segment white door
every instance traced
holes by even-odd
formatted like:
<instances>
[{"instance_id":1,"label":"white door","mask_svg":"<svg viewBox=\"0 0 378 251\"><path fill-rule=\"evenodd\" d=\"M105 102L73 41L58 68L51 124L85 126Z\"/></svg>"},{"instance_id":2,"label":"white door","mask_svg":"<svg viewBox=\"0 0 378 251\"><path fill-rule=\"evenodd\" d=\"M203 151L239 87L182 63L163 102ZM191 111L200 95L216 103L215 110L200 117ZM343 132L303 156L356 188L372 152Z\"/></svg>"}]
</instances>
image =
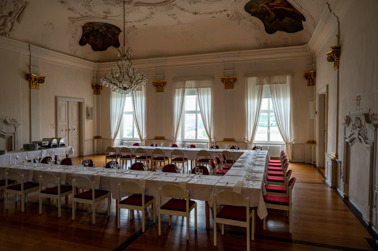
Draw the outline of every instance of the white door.
<instances>
[{"instance_id":1,"label":"white door","mask_svg":"<svg viewBox=\"0 0 378 251\"><path fill-rule=\"evenodd\" d=\"M65 144L74 147L74 153L71 157L76 157L79 155L80 139L80 111L79 107L80 103L76 101L57 100L57 137L61 137L65 139Z\"/></svg>"}]
</instances>

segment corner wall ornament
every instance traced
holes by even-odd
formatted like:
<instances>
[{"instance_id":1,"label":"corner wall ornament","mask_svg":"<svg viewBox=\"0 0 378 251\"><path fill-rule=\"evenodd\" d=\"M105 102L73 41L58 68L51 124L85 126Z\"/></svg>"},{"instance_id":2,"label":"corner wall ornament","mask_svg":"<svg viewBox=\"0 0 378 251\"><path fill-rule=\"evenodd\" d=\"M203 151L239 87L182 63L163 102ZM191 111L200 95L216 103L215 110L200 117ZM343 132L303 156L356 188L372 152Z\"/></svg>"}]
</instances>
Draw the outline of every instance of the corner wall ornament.
<instances>
[{"instance_id":1,"label":"corner wall ornament","mask_svg":"<svg viewBox=\"0 0 378 251\"><path fill-rule=\"evenodd\" d=\"M315 86L316 84L316 71L308 71L310 72L305 72L304 75L304 77L307 81L307 86Z\"/></svg>"},{"instance_id":2,"label":"corner wall ornament","mask_svg":"<svg viewBox=\"0 0 378 251\"><path fill-rule=\"evenodd\" d=\"M40 89L40 84L41 84L45 82L45 76L41 76L34 74L27 74L26 77L27 75L27 80L28 80L30 84L30 88L33 89Z\"/></svg>"},{"instance_id":3,"label":"corner wall ornament","mask_svg":"<svg viewBox=\"0 0 378 251\"><path fill-rule=\"evenodd\" d=\"M332 46L330 51L326 53L327 57L327 61L330 62L334 62L334 70L338 69L339 67L339 60L341 52L341 46Z\"/></svg>"},{"instance_id":4,"label":"corner wall ornament","mask_svg":"<svg viewBox=\"0 0 378 251\"><path fill-rule=\"evenodd\" d=\"M221 77L221 82L225 85L224 88L225 89L234 89L234 85L237 81L237 76L232 76L228 77Z\"/></svg>"},{"instance_id":5,"label":"corner wall ornament","mask_svg":"<svg viewBox=\"0 0 378 251\"><path fill-rule=\"evenodd\" d=\"M97 84L96 83L92 83L93 95L100 95L102 90L103 86L101 83Z\"/></svg>"},{"instance_id":6,"label":"corner wall ornament","mask_svg":"<svg viewBox=\"0 0 378 251\"><path fill-rule=\"evenodd\" d=\"M156 88L156 92L164 92L164 87L166 86L167 82L166 80L161 80L163 81L152 81L152 85Z\"/></svg>"},{"instance_id":7,"label":"corner wall ornament","mask_svg":"<svg viewBox=\"0 0 378 251\"><path fill-rule=\"evenodd\" d=\"M20 0L14 0L12 1L3 1L0 5L0 36L2 36L9 37L10 33L14 30L14 27L16 23L21 23L22 18L26 7L27 7L29 3L28 1Z\"/></svg>"}]
</instances>

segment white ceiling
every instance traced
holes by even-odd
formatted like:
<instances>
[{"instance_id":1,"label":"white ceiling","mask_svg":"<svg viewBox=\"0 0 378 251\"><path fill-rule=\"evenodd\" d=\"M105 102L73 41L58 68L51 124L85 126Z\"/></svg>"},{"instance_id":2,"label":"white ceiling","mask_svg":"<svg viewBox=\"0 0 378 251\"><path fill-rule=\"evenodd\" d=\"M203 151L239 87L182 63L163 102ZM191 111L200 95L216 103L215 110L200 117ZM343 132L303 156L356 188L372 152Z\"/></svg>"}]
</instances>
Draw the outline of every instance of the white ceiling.
<instances>
[{"instance_id":1,"label":"white ceiling","mask_svg":"<svg viewBox=\"0 0 378 251\"><path fill-rule=\"evenodd\" d=\"M126 0L126 44L134 50L134 58L149 58L217 52L234 51L300 45L307 44L315 28L327 0L288 0L307 20L303 22L304 30L294 33L288 33L280 31L273 34L266 33L262 21L244 11L244 5L250 0ZM110 47L104 51L93 51L89 45L80 46L79 42L82 32L82 25L88 22L103 22L113 24L122 29L122 0L5 0L0 2L0 28L11 38L70 55L96 62L113 61L117 56L115 47ZM16 17L15 22L7 25L5 18ZM122 33L119 39L122 45ZM22 13L22 6L26 6Z\"/></svg>"}]
</instances>

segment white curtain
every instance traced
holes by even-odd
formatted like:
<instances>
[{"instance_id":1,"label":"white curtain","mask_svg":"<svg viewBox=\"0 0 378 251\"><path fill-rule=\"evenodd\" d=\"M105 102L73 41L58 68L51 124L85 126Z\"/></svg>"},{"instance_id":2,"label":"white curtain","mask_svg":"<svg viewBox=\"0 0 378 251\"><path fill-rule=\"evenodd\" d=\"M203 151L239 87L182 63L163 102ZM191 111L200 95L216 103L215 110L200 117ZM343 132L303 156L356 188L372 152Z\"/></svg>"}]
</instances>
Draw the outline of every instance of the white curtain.
<instances>
[{"instance_id":1,"label":"white curtain","mask_svg":"<svg viewBox=\"0 0 378 251\"><path fill-rule=\"evenodd\" d=\"M118 134L119 130L122 120L124 108L126 97L126 95L111 91L110 114L110 119L111 133L111 137L113 142L112 145L114 145L114 143Z\"/></svg>"},{"instance_id":2,"label":"white curtain","mask_svg":"<svg viewBox=\"0 0 378 251\"><path fill-rule=\"evenodd\" d=\"M256 77L250 77L252 78L248 78L247 86L247 90L246 109L247 115L246 113L247 119L247 138L246 138L249 144L252 145L254 140L255 135L258 127L259 118L260 116L260 112L263 90L263 85L257 85L256 82Z\"/></svg>"},{"instance_id":3,"label":"white curtain","mask_svg":"<svg viewBox=\"0 0 378 251\"><path fill-rule=\"evenodd\" d=\"M209 147L211 146L212 142L212 132L213 128L212 121L213 121L212 116L212 97L211 88L197 88L198 103L204 127L209 139Z\"/></svg>"},{"instance_id":4,"label":"white curtain","mask_svg":"<svg viewBox=\"0 0 378 251\"><path fill-rule=\"evenodd\" d=\"M142 143L147 137L146 132L146 114L145 109L146 111L145 104L145 87L143 87L142 90L136 91L131 93L133 109L134 113L135 125L137 129L139 137Z\"/></svg>"},{"instance_id":5,"label":"white curtain","mask_svg":"<svg viewBox=\"0 0 378 251\"><path fill-rule=\"evenodd\" d=\"M178 133L180 128L180 123L181 121L184 104L185 98L185 86L182 86L182 88L174 89L174 106L173 113L174 111L173 118L173 136L172 134L173 139L173 143L176 143L178 137Z\"/></svg>"},{"instance_id":6,"label":"white curtain","mask_svg":"<svg viewBox=\"0 0 378 251\"><path fill-rule=\"evenodd\" d=\"M291 107L290 84L290 76L283 76L287 78L284 84L282 81L269 84L271 100L272 100L273 108L277 122L278 128L284 141L286 145L286 153L289 159L291 158L291 146L293 142L292 124L291 113Z\"/></svg>"}]
</instances>

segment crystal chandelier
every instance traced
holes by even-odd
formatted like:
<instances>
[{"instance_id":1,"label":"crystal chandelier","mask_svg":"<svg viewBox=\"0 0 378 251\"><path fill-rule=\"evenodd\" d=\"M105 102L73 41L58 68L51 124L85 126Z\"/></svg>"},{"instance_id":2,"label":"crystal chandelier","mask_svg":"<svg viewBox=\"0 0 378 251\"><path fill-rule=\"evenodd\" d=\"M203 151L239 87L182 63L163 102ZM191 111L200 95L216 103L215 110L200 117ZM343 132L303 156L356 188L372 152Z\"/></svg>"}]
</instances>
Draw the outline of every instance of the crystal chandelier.
<instances>
[{"instance_id":1,"label":"crystal chandelier","mask_svg":"<svg viewBox=\"0 0 378 251\"><path fill-rule=\"evenodd\" d=\"M126 48L125 43L126 39L125 20L125 0L123 0L123 45L118 51L118 59L116 62L118 69L114 70L112 68L110 73L105 73L102 79L103 84L107 87L111 88L112 90L122 94L127 94L135 91L146 84L148 80L144 74L136 71L133 67L131 59L132 53L132 48Z\"/></svg>"}]
</instances>

